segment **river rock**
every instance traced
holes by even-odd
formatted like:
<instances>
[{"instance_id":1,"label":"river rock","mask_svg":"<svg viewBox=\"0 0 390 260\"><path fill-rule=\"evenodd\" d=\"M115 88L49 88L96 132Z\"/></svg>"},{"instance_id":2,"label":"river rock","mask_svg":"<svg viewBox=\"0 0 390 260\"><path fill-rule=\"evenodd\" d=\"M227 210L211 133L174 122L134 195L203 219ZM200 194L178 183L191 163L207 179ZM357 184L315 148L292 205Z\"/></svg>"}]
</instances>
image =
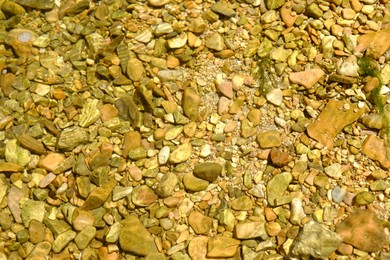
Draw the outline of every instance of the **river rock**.
<instances>
[{"instance_id":1,"label":"river rock","mask_svg":"<svg viewBox=\"0 0 390 260\"><path fill-rule=\"evenodd\" d=\"M161 179L155 191L157 195L163 198L168 197L172 194L178 182L178 178L175 173L169 172L165 174L164 175Z\"/></svg>"},{"instance_id":2,"label":"river rock","mask_svg":"<svg viewBox=\"0 0 390 260\"><path fill-rule=\"evenodd\" d=\"M268 202L271 206L275 206L276 204L275 199L282 197L287 189L288 186L292 180L292 174L288 172L285 172L277 174L271 178L267 185L267 198Z\"/></svg>"},{"instance_id":3,"label":"river rock","mask_svg":"<svg viewBox=\"0 0 390 260\"><path fill-rule=\"evenodd\" d=\"M156 253L158 252L152 236L146 229L136 215L128 215L121 223L122 227L120 232L119 239L119 243L121 248L126 252L142 256L145 256L151 253Z\"/></svg>"},{"instance_id":4,"label":"river rock","mask_svg":"<svg viewBox=\"0 0 390 260\"><path fill-rule=\"evenodd\" d=\"M375 215L372 211L365 209L359 209L352 213L345 219L336 227L336 232L343 237L345 243L350 244L359 249L368 252L373 252L378 251L382 249L386 240L386 236L381 222Z\"/></svg>"},{"instance_id":5,"label":"river rock","mask_svg":"<svg viewBox=\"0 0 390 260\"><path fill-rule=\"evenodd\" d=\"M267 238L267 233L265 225L265 222L259 221L255 221L257 222L240 223L236 225L235 230L235 237L239 239L248 239L260 237L260 238L265 239Z\"/></svg>"},{"instance_id":6,"label":"river rock","mask_svg":"<svg viewBox=\"0 0 390 260\"><path fill-rule=\"evenodd\" d=\"M204 180L211 182L215 181L221 173L222 171L222 167L219 163L211 162L204 162L206 163L197 164L195 167L193 172L194 176L195 176Z\"/></svg>"},{"instance_id":7,"label":"river rock","mask_svg":"<svg viewBox=\"0 0 390 260\"><path fill-rule=\"evenodd\" d=\"M240 243L240 240L235 239L219 235L218 235L209 239L207 249L208 247L207 256L208 257L222 258L230 257L234 256L237 250Z\"/></svg>"},{"instance_id":8,"label":"river rock","mask_svg":"<svg viewBox=\"0 0 390 260\"><path fill-rule=\"evenodd\" d=\"M170 155L169 160L172 163L176 164L181 163L187 161L190 157L192 153L192 147L191 143L188 142L178 146Z\"/></svg>"},{"instance_id":9,"label":"river rock","mask_svg":"<svg viewBox=\"0 0 390 260\"><path fill-rule=\"evenodd\" d=\"M70 151L76 147L80 144L84 144L88 141L89 135L87 131L80 127L76 126L71 126L73 127L66 128L61 132L57 140L57 142L56 147L61 150L68 151Z\"/></svg>"},{"instance_id":10,"label":"river rock","mask_svg":"<svg viewBox=\"0 0 390 260\"><path fill-rule=\"evenodd\" d=\"M192 210L188 217L188 222L191 227L195 232L197 234L209 234L207 233L211 230L213 221L212 220L211 218L206 216L199 212Z\"/></svg>"},{"instance_id":11,"label":"river rock","mask_svg":"<svg viewBox=\"0 0 390 260\"><path fill-rule=\"evenodd\" d=\"M154 191L144 184L133 189L133 191L131 197L132 201L135 205L143 207L148 206L156 201L158 197L154 192Z\"/></svg>"},{"instance_id":12,"label":"river rock","mask_svg":"<svg viewBox=\"0 0 390 260\"><path fill-rule=\"evenodd\" d=\"M195 177L191 172L187 173L183 176L183 183L186 189L186 190L194 192L205 190L208 187L209 183L208 181Z\"/></svg>"}]
</instances>

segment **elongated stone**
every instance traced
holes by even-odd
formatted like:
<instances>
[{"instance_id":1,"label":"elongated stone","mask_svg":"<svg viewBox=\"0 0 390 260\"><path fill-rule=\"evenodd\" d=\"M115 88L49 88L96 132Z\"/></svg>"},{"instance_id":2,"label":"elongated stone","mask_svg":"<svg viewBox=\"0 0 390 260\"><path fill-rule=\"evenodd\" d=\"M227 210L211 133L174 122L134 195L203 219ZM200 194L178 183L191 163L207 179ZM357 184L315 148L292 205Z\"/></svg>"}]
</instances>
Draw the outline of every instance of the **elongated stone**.
<instances>
[{"instance_id":1,"label":"elongated stone","mask_svg":"<svg viewBox=\"0 0 390 260\"><path fill-rule=\"evenodd\" d=\"M61 133L58 138L56 146L58 149L66 151L70 151L76 147L80 144L84 144L88 141L89 133L88 135L87 131L80 127L75 126L64 129Z\"/></svg>"}]
</instances>

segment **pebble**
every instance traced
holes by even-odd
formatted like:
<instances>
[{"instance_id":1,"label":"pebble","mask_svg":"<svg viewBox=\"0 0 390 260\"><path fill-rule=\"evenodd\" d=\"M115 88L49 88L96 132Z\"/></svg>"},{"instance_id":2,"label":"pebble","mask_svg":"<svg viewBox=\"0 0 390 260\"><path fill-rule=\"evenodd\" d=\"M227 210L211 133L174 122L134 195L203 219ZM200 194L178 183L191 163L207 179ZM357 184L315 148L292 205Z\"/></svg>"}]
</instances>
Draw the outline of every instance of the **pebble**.
<instances>
[{"instance_id":1,"label":"pebble","mask_svg":"<svg viewBox=\"0 0 390 260\"><path fill-rule=\"evenodd\" d=\"M105 183L100 187L96 187L96 188L92 190L86 199L82 207L82 209L86 210L90 210L98 208L103 205L107 198L111 195L112 191L117 184L117 183L113 178Z\"/></svg>"},{"instance_id":2,"label":"pebble","mask_svg":"<svg viewBox=\"0 0 390 260\"><path fill-rule=\"evenodd\" d=\"M199 112L199 108L201 100L197 92L192 88L186 88L184 91L182 102L183 110L184 113L190 120L195 121L198 119Z\"/></svg>"},{"instance_id":3,"label":"pebble","mask_svg":"<svg viewBox=\"0 0 390 260\"><path fill-rule=\"evenodd\" d=\"M188 252L192 260L193 259L208 259L206 258L207 252L207 246L209 238L210 237L204 236L195 236L189 243L188 248Z\"/></svg>"},{"instance_id":4,"label":"pebble","mask_svg":"<svg viewBox=\"0 0 390 260\"><path fill-rule=\"evenodd\" d=\"M58 253L62 251L76 236L77 233L75 231L71 230L68 230L62 233L57 236L53 243L52 250L54 253Z\"/></svg>"},{"instance_id":5,"label":"pebble","mask_svg":"<svg viewBox=\"0 0 390 260\"><path fill-rule=\"evenodd\" d=\"M293 83L295 83L303 86L309 89L314 86L314 84L318 82L325 74L324 70L318 69L312 69L308 70L299 72L294 72L289 75L289 80Z\"/></svg>"},{"instance_id":6,"label":"pebble","mask_svg":"<svg viewBox=\"0 0 390 260\"><path fill-rule=\"evenodd\" d=\"M14 163L20 166L25 166L29 163L31 159L31 155L30 151L19 146L16 139L11 139L13 140L8 141L5 146L5 156L6 162L10 163Z\"/></svg>"},{"instance_id":7,"label":"pebble","mask_svg":"<svg viewBox=\"0 0 390 260\"><path fill-rule=\"evenodd\" d=\"M296 255L300 255L303 257L308 257L309 255L315 258L327 258L342 244L343 238L338 234L329 230L329 229L313 220L311 220L303 225L302 229L299 233L293 244L292 253Z\"/></svg>"},{"instance_id":8,"label":"pebble","mask_svg":"<svg viewBox=\"0 0 390 260\"><path fill-rule=\"evenodd\" d=\"M346 195L347 194L347 190L344 189L339 187L340 186L336 186L332 191L331 193L332 197L332 200L336 203L341 203Z\"/></svg>"},{"instance_id":9,"label":"pebble","mask_svg":"<svg viewBox=\"0 0 390 260\"><path fill-rule=\"evenodd\" d=\"M191 212L188 217L188 222L191 227L195 232L197 234L209 234L207 233L211 230L213 221L212 220L210 217L208 217L197 211L191 211Z\"/></svg>"},{"instance_id":10,"label":"pebble","mask_svg":"<svg viewBox=\"0 0 390 260\"><path fill-rule=\"evenodd\" d=\"M24 202L21 207L21 216L23 223L25 227L28 227L31 220L34 219L39 221L42 222L44 217L45 211L45 203L41 201L36 201L29 199L25 201Z\"/></svg>"},{"instance_id":11,"label":"pebble","mask_svg":"<svg viewBox=\"0 0 390 260\"><path fill-rule=\"evenodd\" d=\"M260 237L260 238L264 239L267 237L267 233L266 229L265 222L262 222L258 221L260 222L255 222L241 223L237 224L235 228L235 237L239 239L247 239L256 238Z\"/></svg>"},{"instance_id":12,"label":"pebble","mask_svg":"<svg viewBox=\"0 0 390 260\"><path fill-rule=\"evenodd\" d=\"M233 85L231 81L224 81L219 84L217 84L217 88L220 93L224 96L230 99L232 99L234 94L233 91Z\"/></svg>"},{"instance_id":13,"label":"pebble","mask_svg":"<svg viewBox=\"0 0 390 260\"><path fill-rule=\"evenodd\" d=\"M144 75L146 73L142 62L136 58L132 58L131 60L130 58L127 67L127 74L129 78L133 81L140 81Z\"/></svg>"},{"instance_id":14,"label":"pebble","mask_svg":"<svg viewBox=\"0 0 390 260\"><path fill-rule=\"evenodd\" d=\"M355 200L356 204L361 205L365 205L370 204L375 201L375 196L371 193L367 191L363 191L357 194L356 195Z\"/></svg>"},{"instance_id":15,"label":"pebble","mask_svg":"<svg viewBox=\"0 0 390 260\"><path fill-rule=\"evenodd\" d=\"M91 212L79 209L80 208L78 208L74 210L72 216L72 223L74 230L78 231L82 231L85 228L93 225L96 219L94 215Z\"/></svg>"},{"instance_id":16,"label":"pebble","mask_svg":"<svg viewBox=\"0 0 390 260\"><path fill-rule=\"evenodd\" d=\"M353 212L339 224L338 224L336 228L336 232L343 237L344 242L352 245L358 249L367 252L373 252L378 251L382 249L386 240L385 237L385 233L380 220L376 216L374 213L369 210L365 209L358 209Z\"/></svg>"},{"instance_id":17,"label":"pebble","mask_svg":"<svg viewBox=\"0 0 390 260\"><path fill-rule=\"evenodd\" d=\"M87 226L81 230L76 236L74 239L74 241L77 246L80 250L87 248L87 247L95 237L96 235L96 228L93 226Z\"/></svg>"},{"instance_id":18,"label":"pebble","mask_svg":"<svg viewBox=\"0 0 390 260\"><path fill-rule=\"evenodd\" d=\"M62 131L61 132L59 136L57 141L56 146L59 150L70 151L72 150L80 144L84 144L88 141L89 135L86 130L80 127L76 126L71 126L73 127L66 128Z\"/></svg>"},{"instance_id":19,"label":"pebble","mask_svg":"<svg viewBox=\"0 0 390 260\"><path fill-rule=\"evenodd\" d=\"M181 145L180 145L170 154L169 161L172 163L176 164L181 163L187 161L190 157L192 153L192 147L191 143L185 143Z\"/></svg>"},{"instance_id":20,"label":"pebble","mask_svg":"<svg viewBox=\"0 0 390 260\"><path fill-rule=\"evenodd\" d=\"M259 144L260 148L264 149L281 146L282 142L280 133L276 130L271 130L269 131L263 132L258 134L257 136L257 140Z\"/></svg>"},{"instance_id":21,"label":"pebble","mask_svg":"<svg viewBox=\"0 0 390 260\"><path fill-rule=\"evenodd\" d=\"M214 182L220 175L222 171L222 167L219 163L211 162L204 162L206 163L197 164L194 169L193 174L198 178L205 180L209 182Z\"/></svg>"},{"instance_id":22,"label":"pebble","mask_svg":"<svg viewBox=\"0 0 390 260\"><path fill-rule=\"evenodd\" d=\"M281 198L284 194L288 187L288 186L292 180L292 176L291 174L287 172L283 172L278 174L274 176L268 181L266 189L267 189L267 198L268 202L271 206L275 206L276 205L276 201L274 201L278 198Z\"/></svg>"},{"instance_id":23,"label":"pebble","mask_svg":"<svg viewBox=\"0 0 390 260\"><path fill-rule=\"evenodd\" d=\"M164 175L161 179L155 191L158 196L164 198L171 196L175 188L178 183L178 178L175 173L169 172L168 172L164 174Z\"/></svg>"},{"instance_id":24,"label":"pebble","mask_svg":"<svg viewBox=\"0 0 390 260\"><path fill-rule=\"evenodd\" d=\"M235 255L237 250L240 243L240 240L235 239L219 235L212 237L209 239L207 248L208 248L206 257L211 258L221 258L232 257Z\"/></svg>"},{"instance_id":25,"label":"pebble","mask_svg":"<svg viewBox=\"0 0 390 260\"><path fill-rule=\"evenodd\" d=\"M330 177L335 179L339 179L341 177L342 173L342 168L341 164L337 163L335 163L331 165L326 167L325 169L325 173Z\"/></svg>"},{"instance_id":26,"label":"pebble","mask_svg":"<svg viewBox=\"0 0 390 260\"><path fill-rule=\"evenodd\" d=\"M206 37L206 41L205 44L207 48L217 51L221 51L226 48L225 47L224 39L220 33L216 32L210 35L211 36Z\"/></svg>"},{"instance_id":27,"label":"pebble","mask_svg":"<svg viewBox=\"0 0 390 260\"><path fill-rule=\"evenodd\" d=\"M158 197L152 189L145 185L140 185L142 186L135 187L133 190L131 197L132 201L136 206L145 207L150 205L156 201Z\"/></svg>"},{"instance_id":28,"label":"pebble","mask_svg":"<svg viewBox=\"0 0 390 260\"><path fill-rule=\"evenodd\" d=\"M58 166L59 168L60 163L64 161L65 160L65 156L63 154L57 153L49 153L43 158L39 160L38 166L45 169L50 172L54 172L55 171Z\"/></svg>"},{"instance_id":29,"label":"pebble","mask_svg":"<svg viewBox=\"0 0 390 260\"><path fill-rule=\"evenodd\" d=\"M306 215L303 208L302 201L298 198L293 198L291 202L291 212L290 221L292 224L299 225L304 217L306 217Z\"/></svg>"},{"instance_id":30,"label":"pebble","mask_svg":"<svg viewBox=\"0 0 390 260\"><path fill-rule=\"evenodd\" d=\"M266 230L268 235L272 237L276 237L282 230L282 229L281 225L277 222L271 222L266 225Z\"/></svg>"},{"instance_id":31,"label":"pebble","mask_svg":"<svg viewBox=\"0 0 390 260\"><path fill-rule=\"evenodd\" d=\"M390 162L389 158L390 154L390 150L384 143L384 141L375 135L368 135L364 141L362 145L362 153L371 159L377 161L381 164L382 167L386 168L390 168Z\"/></svg>"},{"instance_id":32,"label":"pebble","mask_svg":"<svg viewBox=\"0 0 390 260\"><path fill-rule=\"evenodd\" d=\"M209 183L208 181L196 177L191 173L186 173L183 177L183 183L186 189L186 190L195 192L204 190L208 187Z\"/></svg>"},{"instance_id":33,"label":"pebble","mask_svg":"<svg viewBox=\"0 0 390 260\"><path fill-rule=\"evenodd\" d=\"M280 106L282 104L283 100L283 94L282 90L278 89L273 89L267 93L266 96L267 101L276 106Z\"/></svg>"},{"instance_id":34,"label":"pebble","mask_svg":"<svg viewBox=\"0 0 390 260\"><path fill-rule=\"evenodd\" d=\"M37 244L43 241L44 240L45 232L45 227L42 222L35 219L31 219L29 223L28 229L29 233L29 239L31 243L36 244Z\"/></svg>"},{"instance_id":35,"label":"pebble","mask_svg":"<svg viewBox=\"0 0 390 260\"><path fill-rule=\"evenodd\" d=\"M141 221L139 220L137 216L133 215L128 215L121 223L122 227L120 231L119 238L119 242L121 249L127 252L141 256L145 256L151 253L158 253L157 248L152 235L148 231L143 225Z\"/></svg>"},{"instance_id":36,"label":"pebble","mask_svg":"<svg viewBox=\"0 0 390 260\"><path fill-rule=\"evenodd\" d=\"M232 209L236 210L240 210L244 211L247 210L251 210L253 205L251 200L250 197L246 196L242 196L233 200L232 199L231 205Z\"/></svg>"},{"instance_id":37,"label":"pebble","mask_svg":"<svg viewBox=\"0 0 390 260\"><path fill-rule=\"evenodd\" d=\"M216 13L220 14L224 16L230 17L234 17L236 14L236 12L231 8L230 8L228 4L220 2L219 2L217 3L216 3L211 6L211 10Z\"/></svg>"},{"instance_id":38,"label":"pebble","mask_svg":"<svg viewBox=\"0 0 390 260\"><path fill-rule=\"evenodd\" d=\"M288 152L284 152L277 148L272 148L270 154L270 158L273 165L277 167L282 167L288 164L292 159Z\"/></svg>"}]
</instances>

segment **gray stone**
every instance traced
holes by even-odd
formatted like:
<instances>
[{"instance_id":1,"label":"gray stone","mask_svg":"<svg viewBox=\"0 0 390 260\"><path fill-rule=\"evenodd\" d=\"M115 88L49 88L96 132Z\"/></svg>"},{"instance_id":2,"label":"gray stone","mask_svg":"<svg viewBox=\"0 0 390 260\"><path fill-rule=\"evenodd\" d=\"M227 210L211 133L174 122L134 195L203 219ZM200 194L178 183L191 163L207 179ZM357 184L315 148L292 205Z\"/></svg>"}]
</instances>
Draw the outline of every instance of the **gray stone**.
<instances>
[{"instance_id":1,"label":"gray stone","mask_svg":"<svg viewBox=\"0 0 390 260\"><path fill-rule=\"evenodd\" d=\"M122 226L119 237L119 242L120 246L124 251L142 256L145 256L151 253L157 253L157 249L152 236L146 229L136 215L131 215L127 217L121 222Z\"/></svg>"},{"instance_id":2,"label":"gray stone","mask_svg":"<svg viewBox=\"0 0 390 260\"><path fill-rule=\"evenodd\" d=\"M335 203L339 203L343 201L344 198L347 193L347 190L344 189L339 187L340 186L336 186L332 191L331 193L332 197L332 199Z\"/></svg>"},{"instance_id":3,"label":"gray stone","mask_svg":"<svg viewBox=\"0 0 390 260\"><path fill-rule=\"evenodd\" d=\"M306 223L301 230L298 235L292 246L292 253L299 256L306 257L310 255L316 258L326 258L336 250L341 244L343 240L341 236L336 233L331 231L324 226L312 220Z\"/></svg>"},{"instance_id":4,"label":"gray stone","mask_svg":"<svg viewBox=\"0 0 390 260\"><path fill-rule=\"evenodd\" d=\"M276 174L276 175L272 177L272 179L268 182L267 187L267 198L268 202L271 206L275 206L276 204L276 199L282 197L288 186L292 180L292 176L291 174L287 172L283 172L283 173Z\"/></svg>"}]
</instances>

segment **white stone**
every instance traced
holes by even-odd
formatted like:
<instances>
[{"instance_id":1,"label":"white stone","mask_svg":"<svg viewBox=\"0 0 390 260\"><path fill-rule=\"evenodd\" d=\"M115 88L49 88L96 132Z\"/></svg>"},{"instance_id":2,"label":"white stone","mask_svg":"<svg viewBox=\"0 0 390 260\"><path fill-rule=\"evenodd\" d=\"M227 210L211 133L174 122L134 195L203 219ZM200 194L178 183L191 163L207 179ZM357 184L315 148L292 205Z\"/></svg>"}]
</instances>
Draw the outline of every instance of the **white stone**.
<instances>
[{"instance_id":1,"label":"white stone","mask_svg":"<svg viewBox=\"0 0 390 260\"><path fill-rule=\"evenodd\" d=\"M169 158L170 154L170 148L168 146L164 146L160 151L158 155L158 161L160 165L162 165L166 164Z\"/></svg>"},{"instance_id":2,"label":"white stone","mask_svg":"<svg viewBox=\"0 0 390 260\"><path fill-rule=\"evenodd\" d=\"M301 223L301 219L305 217L306 216L302 205L302 201L298 198L293 198L291 202L291 213L290 222L293 224L297 225Z\"/></svg>"},{"instance_id":3,"label":"white stone","mask_svg":"<svg viewBox=\"0 0 390 260\"><path fill-rule=\"evenodd\" d=\"M282 90L278 89L273 89L267 93L266 96L267 101L268 101L273 104L277 106L280 106L282 104L283 98L283 94Z\"/></svg>"}]
</instances>

